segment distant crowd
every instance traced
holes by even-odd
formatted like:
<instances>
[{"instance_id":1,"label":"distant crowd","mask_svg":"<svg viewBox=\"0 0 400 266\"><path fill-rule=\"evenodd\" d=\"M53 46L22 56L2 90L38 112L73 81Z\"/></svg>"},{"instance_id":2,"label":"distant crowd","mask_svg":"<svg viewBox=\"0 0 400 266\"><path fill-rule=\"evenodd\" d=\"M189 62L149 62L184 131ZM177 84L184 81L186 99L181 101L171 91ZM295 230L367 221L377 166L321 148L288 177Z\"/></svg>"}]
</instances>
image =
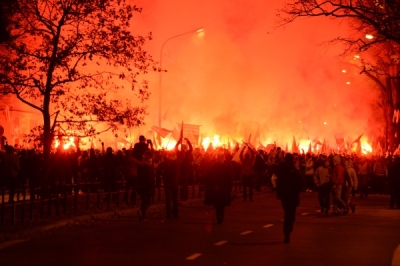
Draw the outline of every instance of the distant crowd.
<instances>
[{"instance_id":1,"label":"distant crowd","mask_svg":"<svg viewBox=\"0 0 400 266\"><path fill-rule=\"evenodd\" d=\"M114 150L110 147L97 150L64 149L60 147L52 154L48 165L44 165L42 155L35 150L17 150L7 145L0 155L0 189L9 193L11 203L15 198L15 190L24 188L30 191L30 198L51 197L73 192L65 185L99 182L101 191L116 191L118 182L122 181L124 189L137 191L145 203L143 207L142 220L149 203L149 198L155 187L171 187L170 200L177 202L177 194L185 201L188 197L188 186L192 184L207 184L207 174L220 153L224 158L232 167L232 181L242 185L243 200L253 200L253 191L261 191L262 187L274 188L275 172L279 164L284 160L285 152L278 147L268 152L253 149L249 145L242 149L238 146L231 150L210 147L205 150L201 148L193 148L189 140L180 138L174 150L170 151L154 149L151 141L142 136L132 149ZM302 188L304 192L319 191L324 187L340 207L348 211L352 206L336 190L338 185L342 186L342 194L346 193L344 188L350 186L354 189L348 195L366 198L370 193L391 194L389 205L392 208L399 208L400 182L400 158L395 156L383 157L372 156L368 157L346 156L335 154L308 154L294 154L294 162L302 177ZM331 180L336 164L341 164L344 169L344 180ZM327 211L328 207L320 196L321 211ZM169 217L178 216L177 211L171 207Z\"/></svg>"}]
</instances>

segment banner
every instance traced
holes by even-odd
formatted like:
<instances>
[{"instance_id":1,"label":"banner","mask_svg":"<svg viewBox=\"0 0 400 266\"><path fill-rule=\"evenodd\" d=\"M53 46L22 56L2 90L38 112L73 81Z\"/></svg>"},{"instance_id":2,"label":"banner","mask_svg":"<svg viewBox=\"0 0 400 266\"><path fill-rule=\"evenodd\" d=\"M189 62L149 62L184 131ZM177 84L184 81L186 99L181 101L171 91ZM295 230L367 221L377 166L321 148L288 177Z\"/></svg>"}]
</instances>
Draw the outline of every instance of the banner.
<instances>
[{"instance_id":1,"label":"banner","mask_svg":"<svg viewBox=\"0 0 400 266\"><path fill-rule=\"evenodd\" d=\"M188 139L193 145L197 145L198 143L199 138L200 134L200 125L197 125L183 124L183 131L184 137Z\"/></svg>"},{"instance_id":2,"label":"banner","mask_svg":"<svg viewBox=\"0 0 400 266\"><path fill-rule=\"evenodd\" d=\"M187 138L190 141L192 145L198 145L199 138L200 134L200 125L185 124L183 123L181 124L179 124L181 131L182 135L183 133L183 138Z\"/></svg>"},{"instance_id":3,"label":"banner","mask_svg":"<svg viewBox=\"0 0 400 266\"><path fill-rule=\"evenodd\" d=\"M154 131L159 135L164 138L170 133L173 131L171 130L170 130L156 126L152 126L151 129Z\"/></svg>"}]
</instances>

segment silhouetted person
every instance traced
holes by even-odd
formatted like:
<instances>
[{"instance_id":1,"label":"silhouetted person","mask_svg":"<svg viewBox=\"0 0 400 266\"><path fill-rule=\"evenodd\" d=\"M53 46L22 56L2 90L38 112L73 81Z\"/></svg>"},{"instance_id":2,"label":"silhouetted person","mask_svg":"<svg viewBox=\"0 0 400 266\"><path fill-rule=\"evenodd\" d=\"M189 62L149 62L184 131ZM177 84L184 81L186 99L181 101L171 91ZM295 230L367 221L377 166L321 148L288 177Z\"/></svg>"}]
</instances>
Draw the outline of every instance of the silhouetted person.
<instances>
[{"instance_id":1,"label":"silhouetted person","mask_svg":"<svg viewBox=\"0 0 400 266\"><path fill-rule=\"evenodd\" d=\"M175 151L168 151L165 157L162 162L158 165L158 169L162 177L164 185L165 197L166 211L166 215L167 219L174 218L178 218L178 200L179 178L180 172L179 165Z\"/></svg>"},{"instance_id":2,"label":"silhouetted person","mask_svg":"<svg viewBox=\"0 0 400 266\"><path fill-rule=\"evenodd\" d=\"M140 221L146 221L146 210L150 207L151 203L151 199L154 192L155 183L154 182L155 178L154 177L154 169L152 152L148 149L143 156L142 163L141 167L142 171L140 175L138 175L138 193L140 197L141 201L140 210L138 210L138 217Z\"/></svg>"},{"instance_id":3,"label":"silhouetted person","mask_svg":"<svg viewBox=\"0 0 400 266\"><path fill-rule=\"evenodd\" d=\"M299 205L300 201L300 192L302 189L302 180L300 171L295 167L294 160L294 156L288 152L285 156L284 161L278 165L276 173L277 178L276 183L277 198L281 200L282 205L284 212L284 224L283 228L284 236L284 242L289 244L290 240L290 235L293 230L294 220L295 222L296 209Z\"/></svg>"},{"instance_id":4,"label":"silhouetted person","mask_svg":"<svg viewBox=\"0 0 400 266\"><path fill-rule=\"evenodd\" d=\"M223 222L224 218L225 207L230 205L231 199L231 193L233 177L233 168L230 162L225 160L225 153L219 152L216 157L215 161L210 167L206 175L205 184L205 205L213 205L215 209L218 224L221 224Z\"/></svg>"},{"instance_id":5,"label":"silhouetted person","mask_svg":"<svg viewBox=\"0 0 400 266\"><path fill-rule=\"evenodd\" d=\"M27 152L28 155L25 162L26 172L29 173L28 177L28 181L30 193L30 199L32 200L36 199L38 195L38 191L37 190L42 183L41 177L43 173L43 162L40 158L39 155L36 154L34 149L32 149Z\"/></svg>"},{"instance_id":6,"label":"silhouetted person","mask_svg":"<svg viewBox=\"0 0 400 266\"><path fill-rule=\"evenodd\" d=\"M103 174L104 192L108 192L104 200L106 201L110 200L109 196L111 192L116 192L117 190L117 170L119 163L116 157L113 153L111 147L106 148L106 153L103 159L102 165L103 167Z\"/></svg>"},{"instance_id":7,"label":"silhouetted person","mask_svg":"<svg viewBox=\"0 0 400 266\"><path fill-rule=\"evenodd\" d=\"M177 154L178 161L180 165L180 173L181 192L180 194L181 200L187 200L188 198L188 187L190 174L192 173L192 169L193 155L192 156L193 148L191 142L186 138L182 139L182 136L178 141L175 147L175 150ZM183 140L187 141L185 142L187 143L183 143ZM180 150L179 148L180 145Z\"/></svg>"},{"instance_id":8,"label":"silhouetted person","mask_svg":"<svg viewBox=\"0 0 400 266\"><path fill-rule=\"evenodd\" d=\"M242 166L242 174L243 194L243 198L245 202L247 199L247 187L249 191L248 194L250 201L253 201L254 179L254 167L253 165L256 152L247 145L242 150L240 154L240 159Z\"/></svg>"},{"instance_id":9,"label":"silhouetted person","mask_svg":"<svg viewBox=\"0 0 400 266\"><path fill-rule=\"evenodd\" d=\"M318 199L321 209L321 213L327 215L329 214L330 207L331 187L331 176L330 161L327 157L324 162L323 165L319 166L314 173L314 178L315 186L317 187L318 191Z\"/></svg>"},{"instance_id":10,"label":"silhouetted person","mask_svg":"<svg viewBox=\"0 0 400 266\"><path fill-rule=\"evenodd\" d=\"M5 146L6 152L1 159L0 166L1 173L3 180L1 183L6 187L8 187L9 191L9 203L15 202L14 201L15 187L17 183L17 177L20 170L20 163L19 159L15 153L14 152L14 148L11 146L6 145L8 146Z\"/></svg>"}]
</instances>

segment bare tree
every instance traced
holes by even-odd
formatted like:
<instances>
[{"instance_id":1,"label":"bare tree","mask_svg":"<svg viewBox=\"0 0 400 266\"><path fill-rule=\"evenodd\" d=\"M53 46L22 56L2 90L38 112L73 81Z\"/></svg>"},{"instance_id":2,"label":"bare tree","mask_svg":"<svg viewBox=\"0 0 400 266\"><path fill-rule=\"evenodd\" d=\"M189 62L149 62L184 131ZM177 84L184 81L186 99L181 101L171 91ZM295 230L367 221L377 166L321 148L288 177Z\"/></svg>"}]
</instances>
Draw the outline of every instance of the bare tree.
<instances>
[{"instance_id":1,"label":"bare tree","mask_svg":"<svg viewBox=\"0 0 400 266\"><path fill-rule=\"evenodd\" d=\"M381 101L379 105L382 109L382 115L387 132L386 137L389 144L387 148L391 150L395 149L398 144L395 137L397 134L400 138L400 128L391 122L394 109L400 109L399 63L400 49L400 1L396 0L359 0L355 1L349 0L297 0L293 1L288 1L283 8L278 11L277 15L279 19L278 27L289 24L302 17L325 17L345 21L355 31L347 36L336 36L332 41L341 42L346 44L343 55L356 52L365 56L361 57L360 73L364 74L375 83L376 88L381 92Z\"/></svg>"},{"instance_id":2,"label":"bare tree","mask_svg":"<svg viewBox=\"0 0 400 266\"><path fill-rule=\"evenodd\" d=\"M355 1L349 0L296 0L294 1L288 1L283 8L279 10L277 15L280 20L280 25L284 25L292 22L301 17L328 17L345 20L351 25L356 32L363 34L344 37L338 37L338 40L346 42L352 47L356 46L360 50L364 50L375 44L391 41L400 44L400 2L397 0L359 0ZM365 34L370 34L375 37L372 39L364 39Z\"/></svg>"},{"instance_id":3,"label":"bare tree","mask_svg":"<svg viewBox=\"0 0 400 266\"><path fill-rule=\"evenodd\" d=\"M140 75L152 70L158 70L152 58L143 48L146 41L151 39L151 33L147 36L134 36L130 30L130 22L133 16L142 12L139 7L130 5L124 0L15 0L12 15L8 16L7 32L11 35L9 39L1 44L0 59L0 94L14 94L23 103L42 113L43 117L42 127L44 156L48 158L55 132L79 132L83 135L97 135L94 125L98 123L106 124L108 129L116 130L123 125L133 127L141 124L146 113L146 108L138 104L135 108L129 104L131 99L119 100L110 96L110 92L128 87L133 90L138 101L142 104L149 96L147 81L138 79Z\"/></svg>"}]
</instances>

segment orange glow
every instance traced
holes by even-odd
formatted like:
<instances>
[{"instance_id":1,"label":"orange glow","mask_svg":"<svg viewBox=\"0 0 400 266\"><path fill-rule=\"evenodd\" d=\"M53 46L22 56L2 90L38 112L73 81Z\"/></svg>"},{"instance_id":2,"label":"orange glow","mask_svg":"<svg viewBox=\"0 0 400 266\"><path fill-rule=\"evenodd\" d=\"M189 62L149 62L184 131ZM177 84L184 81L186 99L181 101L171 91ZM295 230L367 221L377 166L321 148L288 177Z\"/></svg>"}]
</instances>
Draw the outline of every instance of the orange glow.
<instances>
[{"instance_id":1,"label":"orange glow","mask_svg":"<svg viewBox=\"0 0 400 266\"><path fill-rule=\"evenodd\" d=\"M373 152L371 145L365 142L365 143L360 144L362 145L362 152L365 156L366 155Z\"/></svg>"},{"instance_id":2,"label":"orange glow","mask_svg":"<svg viewBox=\"0 0 400 266\"><path fill-rule=\"evenodd\" d=\"M215 134L212 140L210 137L203 138L205 139L202 142L202 147L206 150L209 146L211 144L213 148L224 147L222 146L227 146L228 143L224 143L220 141L220 136Z\"/></svg>"},{"instance_id":3,"label":"orange glow","mask_svg":"<svg viewBox=\"0 0 400 266\"><path fill-rule=\"evenodd\" d=\"M75 139L74 137L64 137L61 143L59 139L55 139L53 144L55 149L57 149L61 144L63 148L65 150L66 150L72 147L76 147L75 142L74 143Z\"/></svg>"},{"instance_id":4,"label":"orange glow","mask_svg":"<svg viewBox=\"0 0 400 266\"><path fill-rule=\"evenodd\" d=\"M234 147L235 141L247 141L250 134L254 138L259 127L259 138L251 140L255 147L273 142L284 150L287 142L290 151L293 135L302 150L308 151L310 139L326 140L326 145L332 149L337 149L335 134L342 134L348 143L354 140L362 132L371 139L381 134L382 122L370 109L371 103L377 99L376 95L368 89L370 81L361 75L352 75L354 71L361 72L353 67L363 54L352 55L345 59L337 57L344 51L344 45L330 44L328 49L320 44L339 36L346 36L348 29L345 25L337 26L337 22L323 18L297 21L282 29L275 29L275 10L281 8L284 1L266 1L258 0L246 2L246 12L242 12L242 4L234 1L228 5L218 1L207 2L203 1L159 0L156 5L150 1L139 1L144 15L135 16L132 31L152 32L153 40L145 47L150 54L157 57L164 42L174 34L198 28L199 24L207 30L198 29L197 34L187 35L174 39L163 49L162 66L167 72L163 73L161 82L159 73L150 73L146 76L151 94L148 103L148 114L145 118L145 125L132 131L133 138L127 139L132 143L137 142L140 135L159 123L159 114L161 109L161 127L173 131L183 121L188 124L201 125L200 135L204 134L200 144L206 149L211 143L214 148L224 146ZM163 139L159 148L173 150L177 141L168 136ZM110 137L101 137L109 146L114 146L114 137L110 132ZM129 97L121 92L121 99ZM163 101L160 109L159 95ZM161 83L163 93L158 91ZM154 139L149 134L146 138Z\"/></svg>"}]
</instances>

